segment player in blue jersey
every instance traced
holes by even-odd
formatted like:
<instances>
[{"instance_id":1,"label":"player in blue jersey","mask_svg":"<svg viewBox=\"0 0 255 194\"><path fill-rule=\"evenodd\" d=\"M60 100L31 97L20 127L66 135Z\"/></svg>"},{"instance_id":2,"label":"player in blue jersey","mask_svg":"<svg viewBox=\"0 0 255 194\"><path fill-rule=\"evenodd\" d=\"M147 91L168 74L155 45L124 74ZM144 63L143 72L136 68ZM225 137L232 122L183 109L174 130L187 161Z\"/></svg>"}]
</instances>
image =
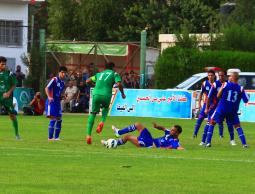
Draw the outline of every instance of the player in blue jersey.
<instances>
[{"instance_id":1,"label":"player in blue jersey","mask_svg":"<svg viewBox=\"0 0 255 194\"><path fill-rule=\"evenodd\" d=\"M247 148L246 139L241 126L240 123L238 115L238 111L241 99L246 103L248 102L248 96L244 90L244 88L238 84L238 82L239 74L240 70L235 70L235 69L230 72L230 77L229 81L224 84L222 84L222 86L217 95L218 98L222 97L221 98L215 112L213 114L211 118L210 124L207 135L206 147L211 147L211 141L213 133L215 123L219 123L223 122L224 118L226 118L227 123L232 124L235 128L236 129L240 139L244 148Z\"/></svg>"},{"instance_id":2,"label":"player in blue jersey","mask_svg":"<svg viewBox=\"0 0 255 194\"><path fill-rule=\"evenodd\" d=\"M67 67L61 66L59 68L59 72L57 77L53 77L46 87L45 90L46 94L48 98L48 105L46 110L46 114L49 119L50 117L50 120L48 128L48 139L49 141L54 140L60 140L59 136L61 131L62 125L62 117L61 102L60 104L61 98L61 94L63 91L65 86L64 79L67 71Z\"/></svg>"},{"instance_id":3,"label":"player in blue jersey","mask_svg":"<svg viewBox=\"0 0 255 194\"><path fill-rule=\"evenodd\" d=\"M159 130L160 130L164 131L165 135L161 137L157 138L153 138L151 134L148 129L144 127L141 123L136 123L134 124L122 129L117 129L116 127L112 126L112 128L116 136L125 135L117 140L117 144L118 146L123 145L128 141L138 147L153 148L151 147L162 148L177 149L179 150L184 149L180 144L178 138L182 131L182 127L178 125L174 125L171 129L171 130L165 128L165 127L157 125L156 123L153 123L153 127ZM133 136L125 133L127 133L132 132L136 130L139 132L139 136ZM101 143L106 146L106 141L102 139Z\"/></svg>"},{"instance_id":4,"label":"player in blue jersey","mask_svg":"<svg viewBox=\"0 0 255 194\"><path fill-rule=\"evenodd\" d=\"M210 124L211 117L217 107L219 100L217 97L217 94L223 83L227 82L226 81L225 76L226 78L226 72L222 70L218 72L219 78L219 80L215 81L211 88L209 92L208 97L206 104L205 112L208 116L208 120L207 123L204 128L204 132L202 136L202 140L200 144L198 145L205 145L205 143L209 126ZM232 124L227 123L230 136L230 144L234 146L236 145L234 138L234 129ZM222 139L223 136L223 123L219 123L219 134Z\"/></svg>"},{"instance_id":5,"label":"player in blue jersey","mask_svg":"<svg viewBox=\"0 0 255 194\"><path fill-rule=\"evenodd\" d=\"M207 116L205 112L204 112L206 107L206 103L208 96L209 90L210 92L211 87L215 80L215 72L212 70L210 70L206 73L208 73L208 80L204 81L202 84L201 88L201 92L199 96L198 105L198 110L200 110L200 112L194 128L193 138L196 138L200 127L203 121ZM202 108L201 107L201 103L202 99L204 102Z\"/></svg>"}]
</instances>

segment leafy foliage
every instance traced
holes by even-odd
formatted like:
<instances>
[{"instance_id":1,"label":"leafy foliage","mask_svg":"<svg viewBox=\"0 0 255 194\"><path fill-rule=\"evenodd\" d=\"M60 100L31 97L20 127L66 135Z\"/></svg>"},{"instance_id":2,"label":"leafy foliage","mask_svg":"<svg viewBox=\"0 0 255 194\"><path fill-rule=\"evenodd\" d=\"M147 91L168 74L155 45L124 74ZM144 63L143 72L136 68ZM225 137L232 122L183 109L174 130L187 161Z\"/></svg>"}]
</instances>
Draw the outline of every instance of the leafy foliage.
<instances>
[{"instance_id":1,"label":"leafy foliage","mask_svg":"<svg viewBox=\"0 0 255 194\"><path fill-rule=\"evenodd\" d=\"M191 32L208 32L217 29L218 22L217 9L219 6L219 0L215 1L208 0L204 2L199 0L182 0L184 1L174 0L170 1L164 0L133 0L129 1L121 0L116 1L110 0L82 0L78 1L68 0L49 0L49 18L48 20L50 33L52 39L59 39L99 41L140 41L140 32L146 28L148 31L148 45L153 46L158 46L158 33L170 33L180 32L181 28L185 23L185 21L189 21L191 25Z\"/></svg>"},{"instance_id":2,"label":"leafy foliage","mask_svg":"<svg viewBox=\"0 0 255 194\"><path fill-rule=\"evenodd\" d=\"M148 45L154 46L158 46L158 34L161 32L165 32L167 29L168 18L167 16L169 11L167 5L161 1L141 1L132 5L129 9L125 9L124 14L125 19L122 25L120 25L118 29L113 32L114 37L121 41L140 41L140 34L143 29L148 29Z\"/></svg>"},{"instance_id":3,"label":"leafy foliage","mask_svg":"<svg viewBox=\"0 0 255 194\"><path fill-rule=\"evenodd\" d=\"M190 21L191 27L190 31L193 33L207 33L211 31L216 31L218 28L219 22L219 18L217 10L212 7L218 7L219 5L219 1L215 1L213 5L209 1L205 2L198 0L185 0L181 1L177 0L172 0L174 1L171 1L169 20L169 31L173 33L181 30L181 26L185 24L186 21Z\"/></svg>"},{"instance_id":4,"label":"leafy foliage","mask_svg":"<svg viewBox=\"0 0 255 194\"><path fill-rule=\"evenodd\" d=\"M218 36L212 43L211 48L215 50L232 50L247 51L251 51L249 52L255 51L255 24L253 28L249 28L248 26L244 25L240 25L236 23L232 23L229 27L224 28L223 31L222 35Z\"/></svg>"},{"instance_id":5,"label":"leafy foliage","mask_svg":"<svg viewBox=\"0 0 255 194\"><path fill-rule=\"evenodd\" d=\"M253 28L255 20L255 0L236 0L236 5L235 9L229 18L228 24L232 25L232 23L236 23L240 25L244 25L249 28Z\"/></svg>"},{"instance_id":6,"label":"leafy foliage","mask_svg":"<svg viewBox=\"0 0 255 194\"><path fill-rule=\"evenodd\" d=\"M49 0L49 9L48 7L49 18L48 20L50 33L53 39L73 39L78 36L79 38L80 34L80 26L78 21L79 21L77 14L76 14L80 5L76 2L71 0Z\"/></svg>"}]
</instances>

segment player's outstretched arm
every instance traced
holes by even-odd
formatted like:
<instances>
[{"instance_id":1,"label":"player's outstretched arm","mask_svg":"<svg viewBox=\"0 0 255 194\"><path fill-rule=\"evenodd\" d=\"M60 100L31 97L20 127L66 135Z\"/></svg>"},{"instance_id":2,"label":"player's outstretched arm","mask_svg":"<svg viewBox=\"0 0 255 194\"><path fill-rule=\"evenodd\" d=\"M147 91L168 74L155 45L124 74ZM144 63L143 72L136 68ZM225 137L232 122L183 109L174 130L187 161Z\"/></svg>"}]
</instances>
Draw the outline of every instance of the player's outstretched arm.
<instances>
[{"instance_id":1,"label":"player's outstretched arm","mask_svg":"<svg viewBox=\"0 0 255 194\"><path fill-rule=\"evenodd\" d=\"M248 103L250 97L249 96L245 91L243 87L241 87L241 97L244 103Z\"/></svg>"},{"instance_id":2,"label":"player's outstretched arm","mask_svg":"<svg viewBox=\"0 0 255 194\"><path fill-rule=\"evenodd\" d=\"M125 99L126 98L123 87L121 83L122 82L117 82L118 87L121 93L123 99Z\"/></svg>"},{"instance_id":3,"label":"player's outstretched arm","mask_svg":"<svg viewBox=\"0 0 255 194\"><path fill-rule=\"evenodd\" d=\"M165 127L158 125L154 122L153 123L153 127L159 130L165 131L167 129Z\"/></svg>"}]
</instances>

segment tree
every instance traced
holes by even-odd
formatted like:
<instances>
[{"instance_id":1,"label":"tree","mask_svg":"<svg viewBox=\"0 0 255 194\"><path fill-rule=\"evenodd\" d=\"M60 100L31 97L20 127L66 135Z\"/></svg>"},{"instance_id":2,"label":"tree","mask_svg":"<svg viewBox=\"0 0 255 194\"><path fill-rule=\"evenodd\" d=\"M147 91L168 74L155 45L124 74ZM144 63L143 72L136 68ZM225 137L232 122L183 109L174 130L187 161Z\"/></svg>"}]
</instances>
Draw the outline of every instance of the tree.
<instances>
[{"instance_id":1,"label":"tree","mask_svg":"<svg viewBox=\"0 0 255 194\"><path fill-rule=\"evenodd\" d=\"M48 21L49 27L50 35L52 39L65 39L74 40L72 39L77 38L79 39L82 34L82 27L79 23L79 19L77 13L78 10L80 5L78 2L71 0L49 0L49 5L48 9L49 17Z\"/></svg>"},{"instance_id":2,"label":"tree","mask_svg":"<svg viewBox=\"0 0 255 194\"><path fill-rule=\"evenodd\" d=\"M126 8L133 4L136 1L132 0L129 1L123 0L114 1L112 0L54 0L49 0L49 28L52 39L84 40L95 41L114 41L111 35L114 30L122 23L124 18L123 14L124 8Z\"/></svg>"},{"instance_id":3,"label":"tree","mask_svg":"<svg viewBox=\"0 0 255 194\"><path fill-rule=\"evenodd\" d=\"M124 1L102 0L81 0L81 7L79 11L80 25L84 26L84 35L86 35L85 39L87 40L94 41L113 41L108 35L112 30L116 28L122 20L123 17L121 17L123 9L122 2Z\"/></svg>"},{"instance_id":4,"label":"tree","mask_svg":"<svg viewBox=\"0 0 255 194\"><path fill-rule=\"evenodd\" d=\"M232 23L236 23L238 24L247 26L249 28L253 28L255 20L255 0L236 0L236 5L235 9L232 14L231 14L229 18L229 22L227 22L231 25Z\"/></svg>"},{"instance_id":5,"label":"tree","mask_svg":"<svg viewBox=\"0 0 255 194\"><path fill-rule=\"evenodd\" d=\"M189 21L191 25L191 27L190 31L193 33L205 33L214 32L218 29L219 21L219 15L217 11L214 7L208 6L211 5L208 0L206 5L205 3L204 3L200 0L185 0L181 1L177 0L172 0L169 9L170 9L169 22L169 31L173 33L177 32L175 31L180 31L181 27L185 22L185 21Z\"/></svg>"},{"instance_id":6,"label":"tree","mask_svg":"<svg viewBox=\"0 0 255 194\"><path fill-rule=\"evenodd\" d=\"M148 45L154 46L158 46L158 34L167 30L168 18L168 9L167 5L165 1L158 1L147 0L143 1L140 1L134 4L124 11L124 20L122 25L113 33L119 41L140 41L140 32L146 28L148 29Z\"/></svg>"}]
</instances>

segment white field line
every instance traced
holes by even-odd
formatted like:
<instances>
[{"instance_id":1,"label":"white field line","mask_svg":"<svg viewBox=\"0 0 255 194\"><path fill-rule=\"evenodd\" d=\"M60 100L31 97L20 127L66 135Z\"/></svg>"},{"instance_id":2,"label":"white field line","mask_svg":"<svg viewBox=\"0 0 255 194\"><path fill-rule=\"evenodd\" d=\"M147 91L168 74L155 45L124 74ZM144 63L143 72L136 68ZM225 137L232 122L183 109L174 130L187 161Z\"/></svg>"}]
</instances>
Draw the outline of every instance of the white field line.
<instances>
[{"instance_id":1,"label":"white field line","mask_svg":"<svg viewBox=\"0 0 255 194\"><path fill-rule=\"evenodd\" d=\"M78 151L73 151L54 149L33 148L8 147L0 147L0 150L18 150L35 151L35 153L0 153L0 157L3 156L21 156L19 155L26 156L35 156L39 154L41 155L42 153L37 151L48 152L44 154L56 157L64 157L69 158L74 157L83 157L87 154L102 155L114 157L124 157L122 158L130 157L139 158L160 159L172 159L187 160L191 160L212 161L220 161L224 162L241 163L255 163L255 160L245 159L232 159L212 158L191 157L173 156L163 156L155 155L135 154L137 153L132 154L128 153L129 154L124 154L113 152L107 152L107 149L105 149L105 152L89 151L82 152ZM51 154L48 153L51 152ZM70 154L68 155L65 154Z\"/></svg>"}]
</instances>

